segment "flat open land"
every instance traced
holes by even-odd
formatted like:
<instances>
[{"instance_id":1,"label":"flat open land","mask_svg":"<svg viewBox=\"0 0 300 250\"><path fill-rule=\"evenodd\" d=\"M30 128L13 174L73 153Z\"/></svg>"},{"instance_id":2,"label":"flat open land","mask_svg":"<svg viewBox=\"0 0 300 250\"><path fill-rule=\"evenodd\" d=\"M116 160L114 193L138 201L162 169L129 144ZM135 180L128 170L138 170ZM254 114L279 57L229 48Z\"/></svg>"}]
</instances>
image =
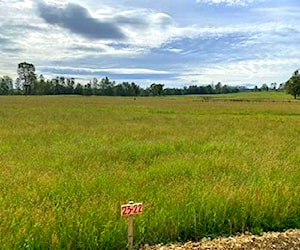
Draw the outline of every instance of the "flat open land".
<instances>
[{"instance_id":1,"label":"flat open land","mask_svg":"<svg viewBox=\"0 0 300 250\"><path fill-rule=\"evenodd\" d=\"M175 242L199 241L204 237L230 236L248 231L257 234L270 231L281 231L300 227L300 102L283 93L241 93L236 95L141 98L58 96L0 96L0 245L2 249L125 249L127 244L127 220L120 216L120 206L131 200L145 204L143 214L135 216L135 246Z\"/></svg>"}]
</instances>

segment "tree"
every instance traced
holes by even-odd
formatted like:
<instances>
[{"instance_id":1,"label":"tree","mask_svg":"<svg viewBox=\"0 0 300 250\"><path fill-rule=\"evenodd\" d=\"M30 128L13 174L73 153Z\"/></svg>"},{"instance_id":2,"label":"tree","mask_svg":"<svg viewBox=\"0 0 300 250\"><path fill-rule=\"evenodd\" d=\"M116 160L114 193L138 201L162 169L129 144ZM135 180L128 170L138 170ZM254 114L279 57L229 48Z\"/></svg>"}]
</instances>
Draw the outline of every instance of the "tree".
<instances>
[{"instance_id":1,"label":"tree","mask_svg":"<svg viewBox=\"0 0 300 250\"><path fill-rule=\"evenodd\" d=\"M12 78L11 78L8 76L2 76L4 77L0 78L0 94L3 95L11 94L13 89L13 82Z\"/></svg>"},{"instance_id":2,"label":"tree","mask_svg":"<svg viewBox=\"0 0 300 250\"><path fill-rule=\"evenodd\" d=\"M280 91L284 90L285 88L285 83L280 83L278 89Z\"/></svg>"},{"instance_id":3,"label":"tree","mask_svg":"<svg viewBox=\"0 0 300 250\"><path fill-rule=\"evenodd\" d=\"M80 95L84 94L84 88L82 84L78 83L77 84L74 90L74 94L76 94Z\"/></svg>"},{"instance_id":4,"label":"tree","mask_svg":"<svg viewBox=\"0 0 300 250\"><path fill-rule=\"evenodd\" d=\"M31 90L31 86L32 84L36 79L35 71L35 67L33 64L25 62L23 62L18 64L17 72L19 76L19 80L20 78L23 82L23 83L25 94L30 94Z\"/></svg>"},{"instance_id":5,"label":"tree","mask_svg":"<svg viewBox=\"0 0 300 250\"><path fill-rule=\"evenodd\" d=\"M164 85L162 84L158 84L154 83L152 84L151 84L150 88L150 92L151 92L153 96L158 96L156 95L160 96L162 94Z\"/></svg>"},{"instance_id":6,"label":"tree","mask_svg":"<svg viewBox=\"0 0 300 250\"><path fill-rule=\"evenodd\" d=\"M271 89L273 90L277 90L277 84L278 83L274 82L272 83L271 84Z\"/></svg>"},{"instance_id":7,"label":"tree","mask_svg":"<svg viewBox=\"0 0 300 250\"><path fill-rule=\"evenodd\" d=\"M130 82L123 82L120 84L116 85L113 87L114 95L119 96L135 96L135 97L139 95L140 93L140 87L136 84L134 82L128 83Z\"/></svg>"},{"instance_id":8,"label":"tree","mask_svg":"<svg viewBox=\"0 0 300 250\"><path fill-rule=\"evenodd\" d=\"M2 79L0 76L0 95L7 95L9 90L8 86L5 81L3 77Z\"/></svg>"},{"instance_id":9,"label":"tree","mask_svg":"<svg viewBox=\"0 0 300 250\"><path fill-rule=\"evenodd\" d=\"M15 88L17 92L17 93L21 93L21 82L20 78L16 78L15 83Z\"/></svg>"},{"instance_id":10,"label":"tree","mask_svg":"<svg viewBox=\"0 0 300 250\"><path fill-rule=\"evenodd\" d=\"M285 86L287 93L288 93L294 96L295 100L300 94L300 77L299 70L296 70L291 77L286 83Z\"/></svg>"},{"instance_id":11,"label":"tree","mask_svg":"<svg viewBox=\"0 0 300 250\"><path fill-rule=\"evenodd\" d=\"M83 95L92 95L93 93L92 89L92 85L90 81L89 84L88 82L85 86L84 84Z\"/></svg>"},{"instance_id":12,"label":"tree","mask_svg":"<svg viewBox=\"0 0 300 250\"><path fill-rule=\"evenodd\" d=\"M30 92L30 94L37 95L42 95L46 94L45 91L45 79L43 75L41 75L37 78L31 83Z\"/></svg>"},{"instance_id":13,"label":"tree","mask_svg":"<svg viewBox=\"0 0 300 250\"><path fill-rule=\"evenodd\" d=\"M102 96L103 95L112 96L113 94L113 88L115 84L115 81L111 82L108 77L104 77L106 78L101 79L100 84L100 88Z\"/></svg>"},{"instance_id":14,"label":"tree","mask_svg":"<svg viewBox=\"0 0 300 250\"><path fill-rule=\"evenodd\" d=\"M65 79L65 77L64 76L60 76L59 79L59 84L64 87L66 86Z\"/></svg>"},{"instance_id":15,"label":"tree","mask_svg":"<svg viewBox=\"0 0 300 250\"><path fill-rule=\"evenodd\" d=\"M131 84L131 88L134 94L134 96L138 96L140 93L140 87L136 84L133 82Z\"/></svg>"},{"instance_id":16,"label":"tree","mask_svg":"<svg viewBox=\"0 0 300 250\"><path fill-rule=\"evenodd\" d=\"M215 90L216 94L221 94L222 92L222 87L223 89L221 82L218 82L216 86L215 85Z\"/></svg>"},{"instance_id":17,"label":"tree","mask_svg":"<svg viewBox=\"0 0 300 250\"><path fill-rule=\"evenodd\" d=\"M265 83L261 86L261 90L265 91L269 91L269 88L267 84Z\"/></svg>"},{"instance_id":18,"label":"tree","mask_svg":"<svg viewBox=\"0 0 300 250\"><path fill-rule=\"evenodd\" d=\"M63 87L60 83L60 78L58 75L56 78L52 79L52 81L54 88L54 93L55 95L64 94L64 85Z\"/></svg>"},{"instance_id":19,"label":"tree","mask_svg":"<svg viewBox=\"0 0 300 250\"><path fill-rule=\"evenodd\" d=\"M100 94L99 87L99 83L97 78L95 76L92 81L92 87L94 96L95 95L99 95Z\"/></svg>"}]
</instances>

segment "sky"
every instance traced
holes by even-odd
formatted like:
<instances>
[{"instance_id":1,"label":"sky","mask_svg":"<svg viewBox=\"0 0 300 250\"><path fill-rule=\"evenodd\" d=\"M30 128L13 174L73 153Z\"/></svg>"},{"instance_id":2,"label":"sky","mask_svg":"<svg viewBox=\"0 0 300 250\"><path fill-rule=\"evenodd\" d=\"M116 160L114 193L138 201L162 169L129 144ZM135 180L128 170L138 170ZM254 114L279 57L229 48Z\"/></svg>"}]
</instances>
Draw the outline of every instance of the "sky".
<instances>
[{"instance_id":1,"label":"sky","mask_svg":"<svg viewBox=\"0 0 300 250\"><path fill-rule=\"evenodd\" d=\"M8 75L14 79L17 77L17 65L21 62L34 63L38 75L42 74L49 79L58 76L73 77L82 82L91 80L94 76L99 79L107 77L119 83L125 81L134 82L143 87L149 86L153 83L163 84L167 87L180 87L192 85L205 85L219 82L232 86L269 84L273 82L281 83L287 81L294 71L300 68L300 1L296 0L137 0L54 0L0 0L0 76Z\"/></svg>"}]
</instances>

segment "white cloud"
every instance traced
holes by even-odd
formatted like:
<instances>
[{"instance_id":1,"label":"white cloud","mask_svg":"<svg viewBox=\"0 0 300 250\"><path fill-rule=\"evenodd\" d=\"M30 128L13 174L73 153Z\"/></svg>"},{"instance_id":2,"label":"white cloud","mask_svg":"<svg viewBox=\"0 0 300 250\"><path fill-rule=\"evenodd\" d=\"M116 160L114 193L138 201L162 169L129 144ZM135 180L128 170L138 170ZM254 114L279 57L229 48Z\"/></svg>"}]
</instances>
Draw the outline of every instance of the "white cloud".
<instances>
[{"instance_id":1,"label":"white cloud","mask_svg":"<svg viewBox=\"0 0 300 250\"><path fill-rule=\"evenodd\" d=\"M244 6L255 2L260 2L264 0L196 0L197 3L201 3L216 4L224 4L233 6L234 5L240 5Z\"/></svg>"},{"instance_id":2,"label":"white cloud","mask_svg":"<svg viewBox=\"0 0 300 250\"><path fill-rule=\"evenodd\" d=\"M36 13L36 1L30 0L18 1L4 0L0 2L0 13L9 13L9 15L0 15L0 74L16 75L16 65L21 61L28 61L36 64L38 69L42 69L41 65L48 65L49 69L57 62L66 68L82 70L85 75L94 73L93 66L105 73L131 75L129 74L153 75L158 74L167 76L173 72L185 72L179 81L183 82L197 80L210 83L212 80L232 83L249 82L277 79L282 80L289 76L294 69L299 68L299 62L295 58L295 51L299 51L300 31L298 16L299 9L292 6L274 7L269 3L260 6L255 4L255 8L244 8L251 17L246 16L242 23L230 20L223 23L222 13L206 22L203 12L199 12L199 16L190 17L184 8L175 14L162 8L149 8L140 3L138 8L113 0L109 6L92 0L85 1L77 0L51 1L51 3L64 4L70 2L79 4L88 10L92 17L98 19L102 22L112 22L120 28L127 38L125 41L93 40L81 37L59 26L46 24ZM261 2L263 0L198 0L197 3L234 5L239 6ZM223 41L217 44L230 47L230 53L227 47L212 47L208 53L205 49L212 45L216 40ZM206 62L196 61L200 57ZM201 47L203 41L208 44ZM203 10L208 6L202 5ZM161 61L154 61L157 57ZM231 8L222 8L226 11ZM182 16L185 21L181 22ZM208 57L213 56L214 60Z\"/></svg>"},{"instance_id":3,"label":"white cloud","mask_svg":"<svg viewBox=\"0 0 300 250\"><path fill-rule=\"evenodd\" d=\"M257 7L252 9L251 11L257 14L258 14L280 20L288 18L295 18L299 16L300 8L300 7L294 7L296 6L290 7L284 7L281 6L277 7Z\"/></svg>"},{"instance_id":4,"label":"white cloud","mask_svg":"<svg viewBox=\"0 0 300 250\"><path fill-rule=\"evenodd\" d=\"M173 31L176 27L174 21L171 16L164 13L159 12L155 12L149 9L138 9L121 11L117 11L115 9L103 8L105 9L97 12L98 17L104 20L115 20L120 22L120 26L122 30L128 37L127 43L131 45L131 46L147 48L156 48L168 40L172 35Z\"/></svg>"},{"instance_id":5,"label":"white cloud","mask_svg":"<svg viewBox=\"0 0 300 250\"><path fill-rule=\"evenodd\" d=\"M260 85L263 83L267 83L274 82L277 78L278 83L285 82L299 65L299 60L295 57L288 59L283 57L281 58L273 58L263 59L245 60L236 62L228 63L222 63L215 65L201 66L197 68L192 69L188 72L182 75L182 79L186 79L190 82L195 81L195 80L200 83L210 83L214 81L219 81L225 84L235 85L239 85L245 83L250 83Z\"/></svg>"},{"instance_id":6,"label":"white cloud","mask_svg":"<svg viewBox=\"0 0 300 250\"><path fill-rule=\"evenodd\" d=\"M70 51L67 47L71 47L75 44L84 44L84 47L99 48L99 51L95 50L89 52L85 50L85 55L94 53L104 55L136 56L142 53L148 53L150 48L158 48L162 45L175 39L183 38L212 37L221 37L228 34L267 33L287 28L285 24L277 23L252 23L240 25L218 26L204 27L198 24L182 27L175 23L171 16L161 12L157 12L147 9L137 9L125 10L104 7L97 11L93 14L104 21L109 20L121 20L123 23L119 25L128 38L126 42L127 46L113 47L109 45L111 41L103 41L91 42L86 39L81 38L59 27L46 25L38 17L31 17L32 24L46 31L42 32L41 30L36 31L32 30L21 38L21 34L16 35L20 37L17 41L20 47L24 49L25 53L29 53L38 57L47 55L54 59L67 58L71 56L82 56L81 50L76 50L70 55ZM28 4L31 0L26 0L26 6L22 3L15 3L11 5L12 11L15 7L13 13L16 13L19 8L24 8L22 12L28 13L34 9L33 4ZM15 26L23 23L24 16L20 12L13 24ZM246 1L234 0L236 1L224 0L212 0L218 2L224 1L227 2L237 2L241 3ZM178 48L172 52L179 52L182 50ZM42 48L42 54L36 49ZM59 53L50 53L54 51L59 51ZM31 44L35 44L34 48Z\"/></svg>"},{"instance_id":7,"label":"white cloud","mask_svg":"<svg viewBox=\"0 0 300 250\"><path fill-rule=\"evenodd\" d=\"M75 67L63 67L65 66L58 67L54 66L52 67L46 66L41 67L47 70L51 69L52 70L56 70L70 72L81 72L81 74L85 73L92 74L104 73L121 74L149 74L147 75L156 74L168 74L172 73L167 71L161 70L155 70L143 68L95 68Z\"/></svg>"}]
</instances>

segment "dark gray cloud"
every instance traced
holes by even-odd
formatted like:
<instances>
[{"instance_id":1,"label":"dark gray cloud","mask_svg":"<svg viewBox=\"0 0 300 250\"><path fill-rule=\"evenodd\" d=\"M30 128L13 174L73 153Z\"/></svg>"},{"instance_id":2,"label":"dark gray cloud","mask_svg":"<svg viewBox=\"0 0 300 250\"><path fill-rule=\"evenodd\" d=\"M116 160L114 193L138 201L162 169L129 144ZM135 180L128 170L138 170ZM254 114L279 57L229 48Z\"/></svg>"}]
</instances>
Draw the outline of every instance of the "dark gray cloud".
<instances>
[{"instance_id":1,"label":"dark gray cloud","mask_svg":"<svg viewBox=\"0 0 300 250\"><path fill-rule=\"evenodd\" d=\"M87 9L79 5L70 3L66 5L62 6L53 4L48 4L43 1L39 1L37 6L40 17L44 19L47 23L65 28L73 32L81 35L87 38L94 39L111 39L118 40L126 38L122 32L116 25L114 22L103 22L91 16Z\"/></svg>"},{"instance_id":2,"label":"dark gray cloud","mask_svg":"<svg viewBox=\"0 0 300 250\"><path fill-rule=\"evenodd\" d=\"M20 48L4 48L1 50L5 53L13 54L22 52L24 50Z\"/></svg>"},{"instance_id":3,"label":"dark gray cloud","mask_svg":"<svg viewBox=\"0 0 300 250\"><path fill-rule=\"evenodd\" d=\"M74 51L85 52L91 52L95 53L104 52L105 50L101 48L93 47L86 45L73 45L71 46L67 49L71 51L70 52Z\"/></svg>"},{"instance_id":4,"label":"dark gray cloud","mask_svg":"<svg viewBox=\"0 0 300 250\"><path fill-rule=\"evenodd\" d=\"M0 36L0 45L2 46L6 45L10 43L10 40L6 38Z\"/></svg>"},{"instance_id":5,"label":"dark gray cloud","mask_svg":"<svg viewBox=\"0 0 300 250\"><path fill-rule=\"evenodd\" d=\"M21 52L22 50L20 47L19 49L17 45L13 40L3 37L0 36L0 51L4 52L5 53L13 54L14 53Z\"/></svg>"},{"instance_id":6,"label":"dark gray cloud","mask_svg":"<svg viewBox=\"0 0 300 250\"><path fill-rule=\"evenodd\" d=\"M139 29L144 29L148 27L149 25L146 20L145 18L139 17L129 17L122 15L117 15L112 18L116 21L116 22L123 25L127 25L131 27L133 27Z\"/></svg>"}]
</instances>

